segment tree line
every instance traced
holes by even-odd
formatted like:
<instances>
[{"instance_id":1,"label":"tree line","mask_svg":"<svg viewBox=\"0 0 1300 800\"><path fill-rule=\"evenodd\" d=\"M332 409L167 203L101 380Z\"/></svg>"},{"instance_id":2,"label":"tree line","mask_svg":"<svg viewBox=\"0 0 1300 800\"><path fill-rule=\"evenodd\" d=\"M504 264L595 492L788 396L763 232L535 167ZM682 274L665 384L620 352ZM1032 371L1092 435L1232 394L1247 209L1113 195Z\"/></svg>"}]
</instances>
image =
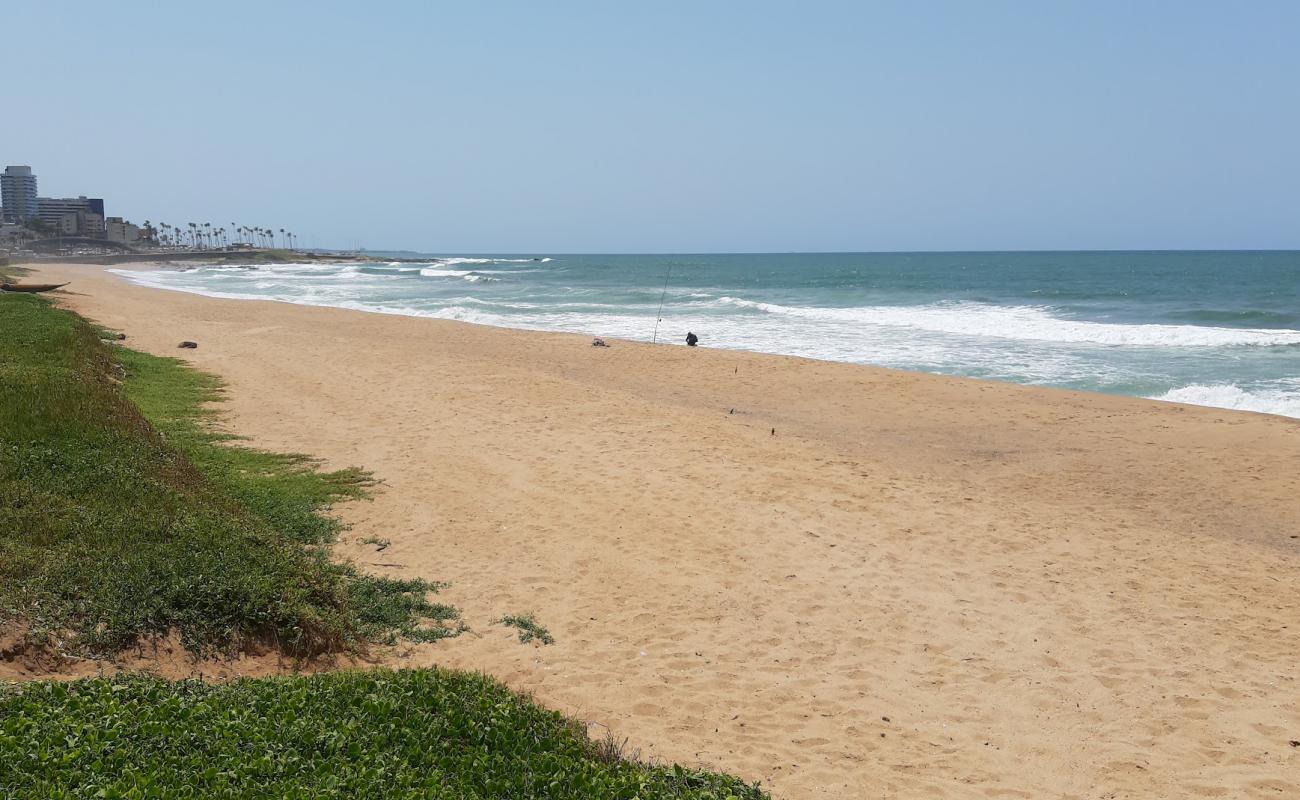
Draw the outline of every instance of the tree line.
<instances>
[{"instance_id":1,"label":"tree line","mask_svg":"<svg viewBox=\"0 0 1300 800\"><path fill-rule=\"evenodd\" d=\"M260 247L281 247L292 249L298 248L298 238L296 234L283 228L276 229L257 226L240 225L232 222L229 226L190 222L182 225L174 225L164 222L153 223L146 219L141 226L142 237L161 246L201 249L210 249L242 244Z\"/></svg>"}]
</instances>

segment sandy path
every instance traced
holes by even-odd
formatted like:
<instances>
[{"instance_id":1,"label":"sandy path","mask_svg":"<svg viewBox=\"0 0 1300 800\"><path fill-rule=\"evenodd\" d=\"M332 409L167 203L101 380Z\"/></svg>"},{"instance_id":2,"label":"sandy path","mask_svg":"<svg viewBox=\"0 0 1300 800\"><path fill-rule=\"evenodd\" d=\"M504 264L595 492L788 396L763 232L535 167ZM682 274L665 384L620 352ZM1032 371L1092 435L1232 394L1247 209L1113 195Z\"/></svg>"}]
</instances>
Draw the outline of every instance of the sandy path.
<instances>
[{"instance_id":1,"label":"sandy path","mask_svg":"<svg viewBox=\"0 0 1300 800\"><path fill-rule=\"evenodd\" d=\"M588 347L587 339L271 303L217 300L130 286L94 267L42 267L40 277L73 281L67 304L129 335L131 345L170 356L182 338L201 343L187 358L229 381L231 426L267 447L302 451L373 470L386 484L376 499L340 509L355 527L341 551L378 571L453 581L445 596L460 606L476 634L411 651L402 662L484 669L564 710L608 725L650 755L731 770L792 798L926 797L1144 798L1300 796L1300 658L1300 423L1286 419L742 353L618 343L605 351ZM551 647L522 646L492 618L532 610L558 639ZM354 541L369 534L393 540L382 554Z\"/></svg>"}]
</instances>

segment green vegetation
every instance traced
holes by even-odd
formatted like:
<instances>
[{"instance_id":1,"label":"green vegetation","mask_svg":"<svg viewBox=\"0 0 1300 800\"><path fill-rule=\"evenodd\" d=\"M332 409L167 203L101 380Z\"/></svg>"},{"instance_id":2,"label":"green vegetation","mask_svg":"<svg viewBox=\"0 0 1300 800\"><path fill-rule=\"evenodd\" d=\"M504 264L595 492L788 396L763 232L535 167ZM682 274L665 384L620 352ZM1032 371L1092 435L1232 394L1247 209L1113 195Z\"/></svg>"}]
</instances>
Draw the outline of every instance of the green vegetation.
<instances>
[{"instance_id":1,"label":"green vegetation","mask_svg":"<svg viewBox=\"0 0 1300 800\"><path fill-rule=\"evenodd\" d=\"M0 296L0 624L20 627L30 640L69 654L109 655L141 637L179 631L187 646L198 652L229 651L253 639L271 640L290 653L307 653L402 637L425 642L458 632L455 609L428 600L440 584L366 576L327 557L339 525L319 513L333 501L361 496L370 479L355 469L321 474L306 457L254 451L211 429L208 404L221 396L218 382L175 361L109 347L85 321L27 294ZM0 797L18 800L102 798L582 798L762 800L766 794L729 776L645 764L624 757L617 740L591 741L583 724L539 707L486 676L429 669L293 676L215 684L129 675L74 681L0 685ZM520 629L520 641L554 641L530 615L501 620Z\"/></svg>"},{"instance_id":2,"label":"green vegetation","mask_svg":"<svg viewBox=\"0 0 1300 800\"><path fill-rule=\"evenodd\" d=\"M359 496L368 480L356 470L320 474L305 457L267 453L237 446L210 428L205 404L219 396L218 382L175 362L105 345L85 321L29 295L0 295L0 498L0 624L19 624L30 640L72 655L108 656L145 636L179 632L186 646L196 651L231 651L252 640L270 641L291 654L307 654L404 637L422 641L455 634L453 608L427 600L436 584L363 576L350 566L331 563L327 549L339 525L318 513L336 499Z\"/></svg>"},{"instance_id":3,"label":"green vegetation","mask_svg":"<svg viewBox=\"0 0 1300 800\"><path fill-rule=\"evenodd\" d=\"M243 680L215 686L196 681L168 682L141 676L13 686L0 691L0 796L15 798L561 798L676 798L758 800L764 793L733 778L674 767L654 767L620 758L616 749L589 739L582 724L540 708L485 676L431 669L395 672L345 672L302 677Z\"/></svg>"},{"instance_id":4,"label":"green vegetation","mask_svg":"<svg viewBox=\"0 0 1300 800\"><path fill-rule=\"evenodd\" d=\"M527 643L535 639L546 645L554 644L554 640L547 629L538 623L532 614L525 615L507 615L496 621L500 624L516 628L519 632L519 639L521 643Z\"/></svg>"},{"instance_id":5,"label":"green vegetation","mask_svg":"<svg viewBox=\"0 0 1300 800\"><path fill-rule=\"evenodd\" d=\"M375 546L377 551L382 551L388 548L392 544L390 539L371 536L369 537L365 537L358 540L359 544L370 544Z\"/></svg>"}]
</instances>

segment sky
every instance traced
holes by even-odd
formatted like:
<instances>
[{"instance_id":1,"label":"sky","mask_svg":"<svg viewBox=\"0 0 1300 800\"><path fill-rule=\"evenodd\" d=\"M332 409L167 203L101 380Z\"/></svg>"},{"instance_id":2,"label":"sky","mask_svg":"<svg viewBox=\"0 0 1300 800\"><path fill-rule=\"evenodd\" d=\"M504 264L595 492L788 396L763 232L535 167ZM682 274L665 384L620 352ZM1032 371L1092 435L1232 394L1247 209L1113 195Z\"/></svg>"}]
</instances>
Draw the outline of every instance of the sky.
<instances>
[{"instance_id":1,"label":"sky","mask_svg":"<svg viewBox=\"0 0 1300 800\"><path fill-rule=\"evenodd\" d=\"M42 196L100 196L109 215L156 221L234 223L293 229L303 245L451 253L728 252L1077 249L1300 249L1300 2L1248 2L816 2L398 2L44 2L0 5L0 35L9 79L0 94L0 163L33 165Z\"/></svg>"}]
</instances>

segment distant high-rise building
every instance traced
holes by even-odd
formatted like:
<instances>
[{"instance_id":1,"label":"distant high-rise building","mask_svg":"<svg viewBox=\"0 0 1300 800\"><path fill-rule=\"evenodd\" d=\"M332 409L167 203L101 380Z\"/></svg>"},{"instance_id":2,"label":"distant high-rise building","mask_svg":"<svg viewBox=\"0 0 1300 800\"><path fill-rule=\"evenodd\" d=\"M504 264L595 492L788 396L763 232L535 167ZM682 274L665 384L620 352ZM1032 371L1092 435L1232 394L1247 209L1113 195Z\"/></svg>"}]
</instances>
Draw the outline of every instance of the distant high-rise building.
<instances>
[{"instance_id":1,"label":"distant high-rise building","mask_svg":"<svg viewBox=\"0 0 1300 800\"><path fill-rule=\"evenodd\" d=\"M0 204L3 208L5 217L17 220L24 220L38 216L37 190L37 180L29 166L18 166L10 165L0 176Z\"/></svg>"},{"instance_id":2,"label":"distant high-rise building","mask_svg":"<svg viewBox=\"0 0 1300 800\"><path fill-rule=\"evenodd\" d=\"M38 198L38 210L37 215L41 221L57 230L60 234L93 237L100 237L104 235L105 229L104 204L102 199L82 197L75 198Z\"/></svg>"}]
</instances>

